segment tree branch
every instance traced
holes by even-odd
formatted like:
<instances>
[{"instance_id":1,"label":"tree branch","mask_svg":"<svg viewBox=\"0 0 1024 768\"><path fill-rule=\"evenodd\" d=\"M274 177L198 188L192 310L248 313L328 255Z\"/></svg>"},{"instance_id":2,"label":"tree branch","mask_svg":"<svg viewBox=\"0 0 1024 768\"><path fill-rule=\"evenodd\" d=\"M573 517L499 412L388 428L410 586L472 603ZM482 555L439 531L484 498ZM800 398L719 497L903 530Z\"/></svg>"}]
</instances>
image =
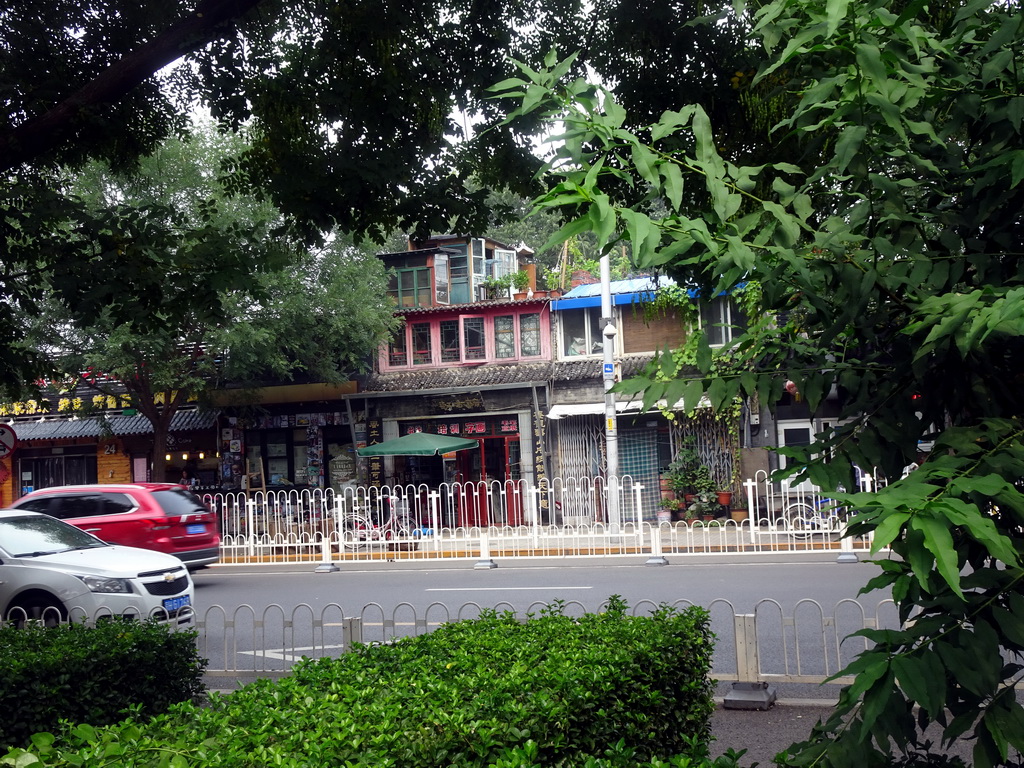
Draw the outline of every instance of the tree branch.
<instances>
[{"instance_id":1,"label":"tree branch","mask_svg":"<svg viewBox=\"0 0 1024 768\"><path fill-rule=\"evenodd\" d=\"M215 39L226 24L240 17L259 4L263 0L201 0L196 10L141 47L128 53L76 92L41 115L32 118L0 135L0 172L10 171L54 149L72 137L75 118L81 111L106 104L115 103L162 68Z\"/></svg>"}]
</instances>

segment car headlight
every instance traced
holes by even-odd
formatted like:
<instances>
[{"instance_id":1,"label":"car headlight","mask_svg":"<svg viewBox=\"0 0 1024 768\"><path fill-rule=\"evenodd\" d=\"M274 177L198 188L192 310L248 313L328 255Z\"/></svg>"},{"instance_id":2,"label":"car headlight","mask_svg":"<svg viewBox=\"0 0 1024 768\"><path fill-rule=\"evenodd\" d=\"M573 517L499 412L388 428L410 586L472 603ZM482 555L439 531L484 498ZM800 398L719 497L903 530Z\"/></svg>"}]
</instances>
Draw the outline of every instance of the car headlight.
<instances>
[{"instance_id":1,"label":"car headlight","mask_svg":"<svg viewBox=\"0 0 1024 768\"><path fill-rule=\"evenodd\" d=\"M126 579L89 575L79 577L83 582L92 592L103 593L132 593L133 591L130 581Z\"/></svg>"}]
</instances>

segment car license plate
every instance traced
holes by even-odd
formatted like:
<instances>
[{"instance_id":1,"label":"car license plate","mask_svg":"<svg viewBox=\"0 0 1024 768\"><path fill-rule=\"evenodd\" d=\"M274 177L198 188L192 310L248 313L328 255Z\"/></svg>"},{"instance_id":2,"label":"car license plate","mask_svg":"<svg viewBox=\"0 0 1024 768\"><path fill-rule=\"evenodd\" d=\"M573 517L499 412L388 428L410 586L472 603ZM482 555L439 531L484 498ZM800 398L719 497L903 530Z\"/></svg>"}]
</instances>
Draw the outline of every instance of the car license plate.
<instances>
[{"instance_id":1,"label":"car license plate","mask_svg":"<svg viewBox=\"0 0 1024 768\"><path fill-rule=\"evenodd\" d=\"M167 598L163 600L163 606L165 610L171 613L175 612L182 608L191 604L190 597L189 595L181 595L173 598Z\"/></svg>"},{"instance_id":2,"label":"car license plate","mask_svg":"<svg viewBox=\"0 0 1024 768\"><path fill-rule=\"evenodd\" d=\"M200 534L206 532L206 528L205 524L190 524L186 526L186 534Z\"/></svg>"}]
</instances>

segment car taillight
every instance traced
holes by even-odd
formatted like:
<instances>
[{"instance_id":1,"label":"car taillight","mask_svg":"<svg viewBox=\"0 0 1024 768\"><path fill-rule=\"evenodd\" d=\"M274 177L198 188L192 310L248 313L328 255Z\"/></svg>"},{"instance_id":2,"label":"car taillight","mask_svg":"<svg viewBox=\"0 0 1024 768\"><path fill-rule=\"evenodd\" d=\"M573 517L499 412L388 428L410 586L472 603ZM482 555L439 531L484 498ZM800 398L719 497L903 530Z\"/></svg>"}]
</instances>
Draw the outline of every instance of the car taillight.
<instances>
[{"instance_id":1,"label":"car taillight","mask_svg":"<svg viewBox=\"0 0 1024 768\"><path fill-rule=\"evenodd\" d=\"M170 528L170 524L172 521L168 518L161 518L157 519L150 519L143 521L150 526L151 530L155 531L166 530Z\"/></svg>"}]
</instances>

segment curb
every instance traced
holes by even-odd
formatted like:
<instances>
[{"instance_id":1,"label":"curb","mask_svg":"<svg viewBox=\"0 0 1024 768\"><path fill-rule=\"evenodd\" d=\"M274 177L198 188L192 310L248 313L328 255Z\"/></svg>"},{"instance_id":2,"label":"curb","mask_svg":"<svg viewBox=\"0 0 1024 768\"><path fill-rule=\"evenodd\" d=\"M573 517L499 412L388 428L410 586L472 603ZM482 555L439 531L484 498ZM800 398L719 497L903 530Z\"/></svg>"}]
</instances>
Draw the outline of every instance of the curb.
<instances>
[{"instance_id":1,"label":"curb","mask_svg":"<svg viewBox=\"0 0 1024 768\"><path fill-rule=\"evenodd\" d=\"M778 699L773 702L772 708L785 707L807 707L832 708L836 706L837 702L826 699L806 698L787 698L785 699ZM715 705L721 708L724 703L724 697L719 696L714 696ZM752 710L734 710L737 711L754 711Z\"/></svg>"}]
</instances>

